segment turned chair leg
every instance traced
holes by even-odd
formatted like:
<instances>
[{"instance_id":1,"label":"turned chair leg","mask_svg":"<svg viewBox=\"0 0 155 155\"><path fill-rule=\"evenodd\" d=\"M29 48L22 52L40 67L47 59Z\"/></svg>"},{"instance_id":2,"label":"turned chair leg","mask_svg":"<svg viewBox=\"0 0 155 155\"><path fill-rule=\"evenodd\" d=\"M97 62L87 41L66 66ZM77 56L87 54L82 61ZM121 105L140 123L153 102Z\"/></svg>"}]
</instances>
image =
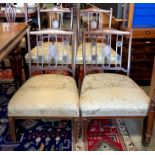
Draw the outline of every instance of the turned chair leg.
<instances>
[{"instance_id":1,"label":"turned chair leg","mask_svg":"<svg viewBox=\"0 0 155 155\"><path fill-rule=\"evenodd\" d=\"M78 136L79 126L79 119L78 118L74 118L72 123L73 127L72 129L73 133L73 137L72 140L73 138L72 144L73 142L73 149L75 152L76 148L76 144L78 140Z\"/></svg>"},{"instance_id":2,"label":"turned chair leg","mask_svg":"<svg viewBox=\"0 0 155 155\"><path fill-rule=\"evenodd\" d=\"M153 101L151 101L148 115L144 120L144 123L143 136L142 142L144 146L148 146L151 140L153 128L155 115L155 102Z\"/></svg>"},{"instance_id":3,"label":"turned chair leg","mask_svg":"<svg viewBox=\"0 0 155 155\"><path fill-rule=\"evenodd\" d=\"M88 123L88 119L87 118L83 118L82 121L82 135L83 141L85 144L85 150L87 150L87 133Z\"/></svg>"},{"instance_id":4,"label":"turned chair leg","mask_svg":"<svg viewBox=\"0 0 155 155\"><path fill-rule=\"evenodd\" d=\"M16 135L15 124L15 120L11 117L9 117L9 125L11 137L13 142L15 143L16 141Z\"/></svg>"}]
</instances>

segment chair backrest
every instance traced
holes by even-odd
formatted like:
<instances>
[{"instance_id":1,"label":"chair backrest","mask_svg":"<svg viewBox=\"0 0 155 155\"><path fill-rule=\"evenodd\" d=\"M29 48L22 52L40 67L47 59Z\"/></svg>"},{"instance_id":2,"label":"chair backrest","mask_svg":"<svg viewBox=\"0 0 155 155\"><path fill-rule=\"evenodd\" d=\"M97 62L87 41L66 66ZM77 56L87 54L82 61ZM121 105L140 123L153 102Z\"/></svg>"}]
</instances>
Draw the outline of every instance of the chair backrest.
<instances>
[{"instance_id":1,"label":"chair backrest","mask_svg":"<svg viewBox=\"0 0 155 155\"><path fill-rule=\"evenodd\" d=\"M75 70L76 50L76 32L72 31L55 30L51 29L47 29L45 30L35 31L31 31L31 33L28 29L28 51L29 65L30 77L32 73L32 72L37 70L41 71L52 70L62 70L67 71L73 74L74 77L75 75ZM36 36L36 48L35 46L32 50L31 48L30 35ZM33 59L36 58L35 62L34 63ZM33 56L33 51L36 54L34 55Z\"/></svg>"},{"instance_id":2,"label":"chair backrest","mask_svg":"<svg viewBox=\"0 0 155 155\"><path fill-rule=\"evenodd\" d=\"M112 8L109 9L111 10L105 10L97 8L95 8L91 7L91 8L80 10L77 11L78 16L77 20L78 26L78 36L80 36L80 30L82 25L82 29L84 29L88 31L93 30L97 30L105 28L103 27L107 27L111 28L112 16ZM109 16L108 18L104 20L103 15L105 14Z\"/></svg>"},{"instance_id":3,"label":"chair backrest","mask_svg":"<svg viewBox=\"0 0 155 155\"><path fill-rule=\"evenodd\" d=\"M67 30L72 31L73 29L73 9L65 8L60 7L62 6L55 6L55 7L47 9L40 9L42 8L38 7L38 20L39 30L43 29L41 27L41 13L48 13L49 15L49 28L62 30ZM69 14L69 19L70 17L69 23L64 24L64 14ZM64 29L63 26L64 26L66 25L66 26Z\"/></svg>"},{"instance_id":4,"label":"chair backrest","mask_svg":"<svg viewBox=\"0 0 155 155\"><path fill-rule=\"evenodd\" d=\"M93 70L98 70L103 71L107 70L116 71L122 71L126 73L129 77L130 71L130 64L131 54L132 34L132 30L130 31L126 31L116 30L111 28L107 28L107 29L98 30L90 31L84 31L83 42L83 51L84 71L84 76L88 73ZM125 58L127 62L126 65L122 60L122 58ZM129 56L126 58L125 54ZM89 47L88 45L89 42Z\"/></svg>"},{"instance_id":5,"label":"chair backrest","mask_svg":"<svg viewBox=\"0 0 155 155\"><path fill-rule=\"evenodd\" d=\"M12 3L6 3L5 10L5 14L7 22L16 22L16 17L17 13L16 6ZM24 19L26 23L28 20L28 7L27 3L24 3Z\"/></svg>"}]
</instances>

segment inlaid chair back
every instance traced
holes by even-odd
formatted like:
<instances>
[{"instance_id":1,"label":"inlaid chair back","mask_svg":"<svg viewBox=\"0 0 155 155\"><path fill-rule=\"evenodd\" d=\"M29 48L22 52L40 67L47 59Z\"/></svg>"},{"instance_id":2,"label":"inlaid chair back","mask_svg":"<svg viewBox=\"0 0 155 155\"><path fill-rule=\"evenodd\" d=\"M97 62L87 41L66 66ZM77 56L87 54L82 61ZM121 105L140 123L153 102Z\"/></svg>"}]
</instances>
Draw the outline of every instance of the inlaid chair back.
<instances>
[{"instance_id":1,"label":"inlaid chair back","mask_svg":"<svg viewBox=\"0 0 155 155\"><path fill-rule=\"evenodd\" d=\"M103 71L107 70L116 71L122 71L126 73L128 76L130 73L130 67L131 53L132 33L131 31L122 31L109 28L108 29L89 31L84 31L83 42L83 53L84 69L84 73L85 75L89 72L93 70L98 70ZM128 53L127 61L127 64L124 65L122 60L124 51ZM124 43L125 38L127 41ZM89 46L86 45L89 44Z\"/></svg>"},{"instance_id":2,"label":"inlaid chair back","mask_svg":"<svg viewBox=\"0 0 155 155\"><path fill-rule=\"evenodd\" d=\"M45 29L47 30L44 30L28 32L28 51L29 51L28 55L30 76L31 76L31 73L36 70L44 70L42 71L51 70L64 70L69 72L73 74L74 77L75 75L75 67L76 47L76 33L72 31L55 30L49 29ZM31 48L30 35L36 36L36 45L32 50Z\"/></svg>"},{"instance_id":3,"label":"inlaid chair back","mask_svg":"<svg viewBox=\"0 0 155 155\"><path fill-rule=\"evenodd\" d=\"M80 37L81 32L80 29L85 29L86 31L95 30L104 29L102 28L107 27L111 28L112 16L112 8L109 9L111 10L105 10L97 8L87 8L89 9L78 10L78 21L77 19L78 25L78 36ZM104 14L105 15L107 16L105 20L105 18Z\"/></svg>"},{"instance_id":4,"label":"inlaid chair back","mask_svg":"<svg viewBox=\"0 0 155 155\"><path fill-rule=\"evenodd\" d=\"M5 10L5 14L7 22L16 22L17 10L16 6L12 3L6 3ZM24 7L24 21L27 22L28 20L28 6L25 2Z\"/></svg>"},{"instance_id":5,"label":"inlaid chair back","mask_svg":"<svg viewBox=\"0 0 155 155\"><path fill-rule=\"evenodd\" d=\"M41 13L48 13L49 15L49 28L52 29L50 28L54 29L67 30L71 31L73 27L73 9L65 8L60 7L62 6L57 6L52 8L46 9L40 9L42 8L38 7L38 18L39 30L43 29L42 28L41 19ZM68 14L70 19L67 23L64 23L64 14Z\"/></svg>"}]
</instances>

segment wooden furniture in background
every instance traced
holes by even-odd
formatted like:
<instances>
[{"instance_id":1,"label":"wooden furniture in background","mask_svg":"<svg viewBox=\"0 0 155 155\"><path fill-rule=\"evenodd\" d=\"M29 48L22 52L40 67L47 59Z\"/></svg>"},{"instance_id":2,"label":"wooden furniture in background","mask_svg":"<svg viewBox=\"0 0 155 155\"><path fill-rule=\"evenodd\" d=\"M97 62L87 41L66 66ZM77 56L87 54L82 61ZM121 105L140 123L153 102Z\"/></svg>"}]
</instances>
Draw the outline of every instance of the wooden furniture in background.
<instances>
[{"instance_id":1,"label":"wooden furniture in background","mask_svg":"<svg viewBox=\"0 0 155 155\"><path fill-rule=\"evenodd\" d=\"M155 55L154 57L154 61L152 73L151 83L150 88L150 94L149 92L150 97L154 98L152 97L154 96L155 98Z\"/></svg>"},{"instance_id":2,"label":"wooden furniture in background","mask_svg":"<svg viewBox=\"0 0 155 155\"><path fill-rule=\"evenodd\" d=\"M115 29L120 29L123 19L119 18L115 18L117 17L112 13L111 27ZM101 4L92 4L88 3L83 7L86 8L90 8L103 9L107 10L111 8L112 8L113 11L113 7L109 3L109 7L104 7L104 2L102 5L101 3L102 6L99 5ZM109 18L110 18L109 14L105 13L102 14L102 19L104 22L103 23L104 25L102 26L106 27L109 23Z\"/></svg>"},{"instance_id":3,"label":"wooden furniture in background","mask_svg":"<svg viewBox=\"0 0 155 155\"><path fill-rule=\"evenodd\" d=\"M21 40L26 34L28 26L26 23L0 23L0 57L0 62L9 55L11 63L11 67L13 72L13 74L15 81L17 80L22 81L22 60L21 55L19 49L19 43Z\"/></svg>"},{"instance_id":4,"label":"wooden furniture in background","mask_svg":"<svg viewBox=\"0 0 155 155\"><path fill-rule=\"evenodd\" d=\"M131 3L129 4L125 4L124 11L124 16L123 23L121 29L126 30L133 29L132 51L131 60L131 75L130 75L135 81L139 82L143 80L149 83L151 79L152 68L153 60L155 53L155 20L153 20L153 18L155 19L155 15L154 11L155 7L155 4L149 4L137 3L135 4Z\"/></svg>"},{"instance_id":5,"label":"wooden furniture in background","mask_svg":"<svg viewBox=\"0 0 155 155\"><path fill-rule=\"evenodd\" d=\"M151 98L150 105L149 113L148 117L146 130L145 127L143 132L147 134L148 134L147 137L147 139L145 139L146 144L145 142L144 145L147 145L147 142L149 142L151 138L152 134L153 126L154 126L155 114L155 58L154 56L154 61L152 73L151 83L149 92L150 100ZM153 123L148 123L148 122L152 122ZM147 128L147 133L146 131Z\"/></svg>"}]
</instances>

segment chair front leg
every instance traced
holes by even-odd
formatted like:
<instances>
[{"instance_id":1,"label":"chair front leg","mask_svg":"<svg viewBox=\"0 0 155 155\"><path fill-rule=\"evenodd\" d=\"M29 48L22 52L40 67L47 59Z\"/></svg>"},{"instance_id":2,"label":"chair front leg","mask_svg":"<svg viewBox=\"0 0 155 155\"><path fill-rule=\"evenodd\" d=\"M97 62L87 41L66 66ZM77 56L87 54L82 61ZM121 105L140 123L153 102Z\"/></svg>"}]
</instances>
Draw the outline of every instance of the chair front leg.
<instances>
[{"instance_id":1,"label":"chair front leg","mask_svg":"<svg viewBox=\"0 0 155 155\"><path fill-rule=\"evenodd\" d=\"M73 118L73 123L72 121L73 127L72 129L73 133L73 149L75 152L76 148L76 144L78 140L78 136L79 126L79 119L77 118Z\"/></svg>"},{"instance_id":2,"label":"chair front leg","mask_svg":"<svg viewBox=\"0 0 155 155\"><path fill-rule=\"evenodd\" d=\"M142 142L144 146L148 146L151 140L153 128L155 115L155 101L151 101L148 115L146 119L146 122L145 122L144 122L143 137ZM146 123L146 130L145 127L145 123Z\"/></svg>"},{"instance_id":3,"label":"chair front leg","mask_svg":"<svg viewBox=\"0 0 155 155\"><path fill-rule=\"evenodd\" d=\"M9 117L9 125L11 137L13 142L15 143L16 141L16 133L15 124L15 120L11 117Z\"/></svg>"},{"instance_id":4,"label":"chair front leg","mask_svg":"<svg viewBox=\"0 0 155 155\"><path fill-rule=\"evenodd\" d=\"M88 122L88 118L82 118L82 137L83 141L85 144L85 150L87 150L87 134Z\"/></svg>"}]
</instances>

